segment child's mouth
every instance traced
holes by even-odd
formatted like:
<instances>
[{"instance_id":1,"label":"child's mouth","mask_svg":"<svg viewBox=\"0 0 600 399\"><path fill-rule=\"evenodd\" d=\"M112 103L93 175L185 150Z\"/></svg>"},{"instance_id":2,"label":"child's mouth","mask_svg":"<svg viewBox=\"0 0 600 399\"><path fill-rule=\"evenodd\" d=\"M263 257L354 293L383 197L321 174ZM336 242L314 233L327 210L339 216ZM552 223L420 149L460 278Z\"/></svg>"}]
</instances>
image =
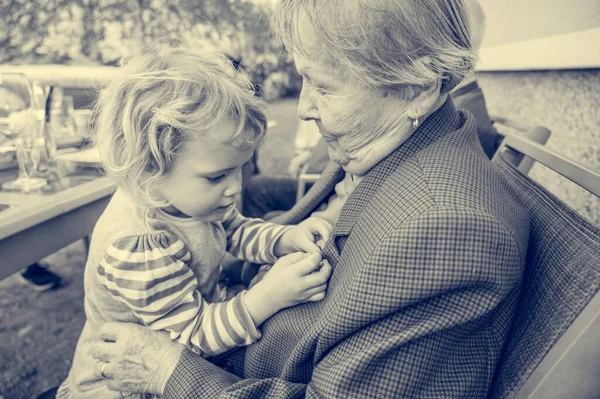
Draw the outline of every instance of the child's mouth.
<instances>
[{"instance_id":1,"label":"child's mouth","mask_svg":"<svg viewBox=\"0 0 600 399\"><path fill-rule=\"evenodd\" d=\"M215 209L218 211L225 211L227 210L235 204L228 204L230 205L222 206Z\"/></svg>"}]
</instances>

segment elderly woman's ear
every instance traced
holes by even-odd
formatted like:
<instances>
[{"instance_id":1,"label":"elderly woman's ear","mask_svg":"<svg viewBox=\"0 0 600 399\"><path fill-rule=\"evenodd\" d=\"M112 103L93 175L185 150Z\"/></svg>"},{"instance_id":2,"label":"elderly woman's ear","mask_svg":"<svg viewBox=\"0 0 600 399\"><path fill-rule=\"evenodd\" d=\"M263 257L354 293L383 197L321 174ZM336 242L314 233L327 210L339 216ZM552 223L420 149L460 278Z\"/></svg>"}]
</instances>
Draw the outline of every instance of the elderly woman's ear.
<instances>
[{"instance_id":1,"label":"elderly woman's ear","mask_svg":"<svg viewBox=\"0 0 600 399\"><path fill-rule=\"evenodd\" d=\"M442 82L442 77L428 85L410 85L404 86L400 91L390 90L384 92L385 97L396 97L400 101L407 103L406 111L405 115L411 119L418 119L422 122L426 116L436 110L447 98L447 94L441 94ZM429 69L432 63L430 56L424 56L414 61L413 66L417 69Z\"/></svg>"},{"instance_id":2,"label":"elderly woman's ear","mask_svg":"<svg viewBox=\"0 0 600 399\"><path fill-rule=\"evenodd\" d=\"M437 80L428 86L416 86L412 87L412 97L410 98L406 114L410 119L418 119L422 122L427 116L439 108L445 101L447 97L447 94L441 94L441 80Z\"/></svg>"}]
</instances>

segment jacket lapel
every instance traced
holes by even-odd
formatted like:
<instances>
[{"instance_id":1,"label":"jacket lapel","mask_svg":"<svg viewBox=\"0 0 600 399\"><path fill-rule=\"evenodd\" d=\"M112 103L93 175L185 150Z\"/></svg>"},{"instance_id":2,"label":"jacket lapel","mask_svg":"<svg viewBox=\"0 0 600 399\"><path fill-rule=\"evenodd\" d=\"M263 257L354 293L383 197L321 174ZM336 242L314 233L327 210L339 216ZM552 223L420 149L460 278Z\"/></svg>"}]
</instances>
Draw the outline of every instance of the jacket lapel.
<instances>
[{"instance_id":1,"label":"jacket lapel","mask_svg":"<svg viewBox=\"0 0 600 399\"><path fill-rule=\"evenodd\" d=\"M449 132L457 130L461 118L454 107L452 100L449 98L441 107L428 117L415 133L411 135L407 141L371 169L357 186L347 200L341 211L339 219L332 233L332 238L327 244L324 250L324 254L333 265L342 251L345 241L345 237L349 235L364 209L389 176L407 159ZM289 211L271 220L273 222L283 224L297 224L308 216L333 191L335 186L343 177L345 173L341 167L330 161L319 179L302 199Z\"/></svg>"},{"instance_id":2,"label":"jacket lapel","mask_svg":"<svg viewBox=\"0 0 600 399\"><path fill-rule=\"evenodd\" d=\"M378 191L388 177L410 157L422 149L428 146L447 133L453 131L458 127L460 118L454 107L452 100L449 98L442 106L427 118L421 126L406 142L376 165L368 172L349 197L342 209L339 219L332 233L332 241L338 256L342 251L346 237L350 234L355 224L372 198Z\"/></svg>"}]
</instances>

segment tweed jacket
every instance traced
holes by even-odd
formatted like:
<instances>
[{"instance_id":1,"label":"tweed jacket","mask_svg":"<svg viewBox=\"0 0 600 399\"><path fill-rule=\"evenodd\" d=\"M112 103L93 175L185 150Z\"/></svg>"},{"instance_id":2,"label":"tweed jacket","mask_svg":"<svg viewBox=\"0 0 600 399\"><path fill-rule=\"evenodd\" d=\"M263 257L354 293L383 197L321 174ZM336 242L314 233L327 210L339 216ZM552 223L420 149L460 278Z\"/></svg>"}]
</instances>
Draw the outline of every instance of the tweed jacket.
<instances>
[{"instance_id":1,"label":"tweed jacket","mask_svg":"<svg viewBox=\"0 0 600 399\"><path fill-rule=\"evenodd\" d=\"M529 215L500 174L493 167L479 144L473 115L455 109L449 99L443 106L430 116L406 142L372 169L349 196L323 254L334 267L325 299L321 302L304 304L281 311L263 324L261 340L212 363L185 350L165 388L165 398L484 398L487 394L514 315L522 277L529 234ZM279 221L296 222L307 216L327 195L343 175L339 167L330 165L306 196Z\"/></svg>"}]
</instances>

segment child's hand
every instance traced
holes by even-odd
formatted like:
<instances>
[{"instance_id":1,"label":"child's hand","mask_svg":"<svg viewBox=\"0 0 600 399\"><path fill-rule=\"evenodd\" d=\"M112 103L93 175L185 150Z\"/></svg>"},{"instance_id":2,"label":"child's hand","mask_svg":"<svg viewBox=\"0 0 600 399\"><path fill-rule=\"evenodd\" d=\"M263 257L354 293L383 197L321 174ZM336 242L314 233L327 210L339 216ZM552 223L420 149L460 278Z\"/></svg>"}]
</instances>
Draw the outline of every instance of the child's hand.
<instances>
[{"instance_id":1,"label":"child's hand","mask_svg":"<svg viewBox=\"0 0 600 399\"><path fill-rule=\"evenodd\" d=\"M325 296L327 285L332 269L327 260L323 260L319 253L313 253L309 254L301 253L295 253L283 257L277 261L265 276L261 283L264 283L264 289L271 293L272 300L281 303L283 308L306 302L313 302L322 300Z\"/></svg>"},{"instance_id":2,"label":"child's hand","mask_svg":"<svg viewBox=\"0 0 600 399\"><path fill-rule=\"evenodd\" d=\"M283 257L276 262L261 281L251 288L245 295L246 306L256 325L260 324L279 310L305 302L315 302L324 299L328 281L332 271L331 267L327 260L323 260L319 253L295 253Z\"/></svg>"},{"instance_id":3,"label":"child's hand","mask_svg":"<svg viewBox=\"0 0 600 399\"><path fill-rule=\"evenodd\" d=\"M293 228L289 230L280 237L274 247L274 252L276 256L280 256L299 251L308 253L315 252L321 252L325 242L330 238L332 227L330 223L322 219L314 217L310 217L305 220Z\"/></svg>"}]
</instances>

